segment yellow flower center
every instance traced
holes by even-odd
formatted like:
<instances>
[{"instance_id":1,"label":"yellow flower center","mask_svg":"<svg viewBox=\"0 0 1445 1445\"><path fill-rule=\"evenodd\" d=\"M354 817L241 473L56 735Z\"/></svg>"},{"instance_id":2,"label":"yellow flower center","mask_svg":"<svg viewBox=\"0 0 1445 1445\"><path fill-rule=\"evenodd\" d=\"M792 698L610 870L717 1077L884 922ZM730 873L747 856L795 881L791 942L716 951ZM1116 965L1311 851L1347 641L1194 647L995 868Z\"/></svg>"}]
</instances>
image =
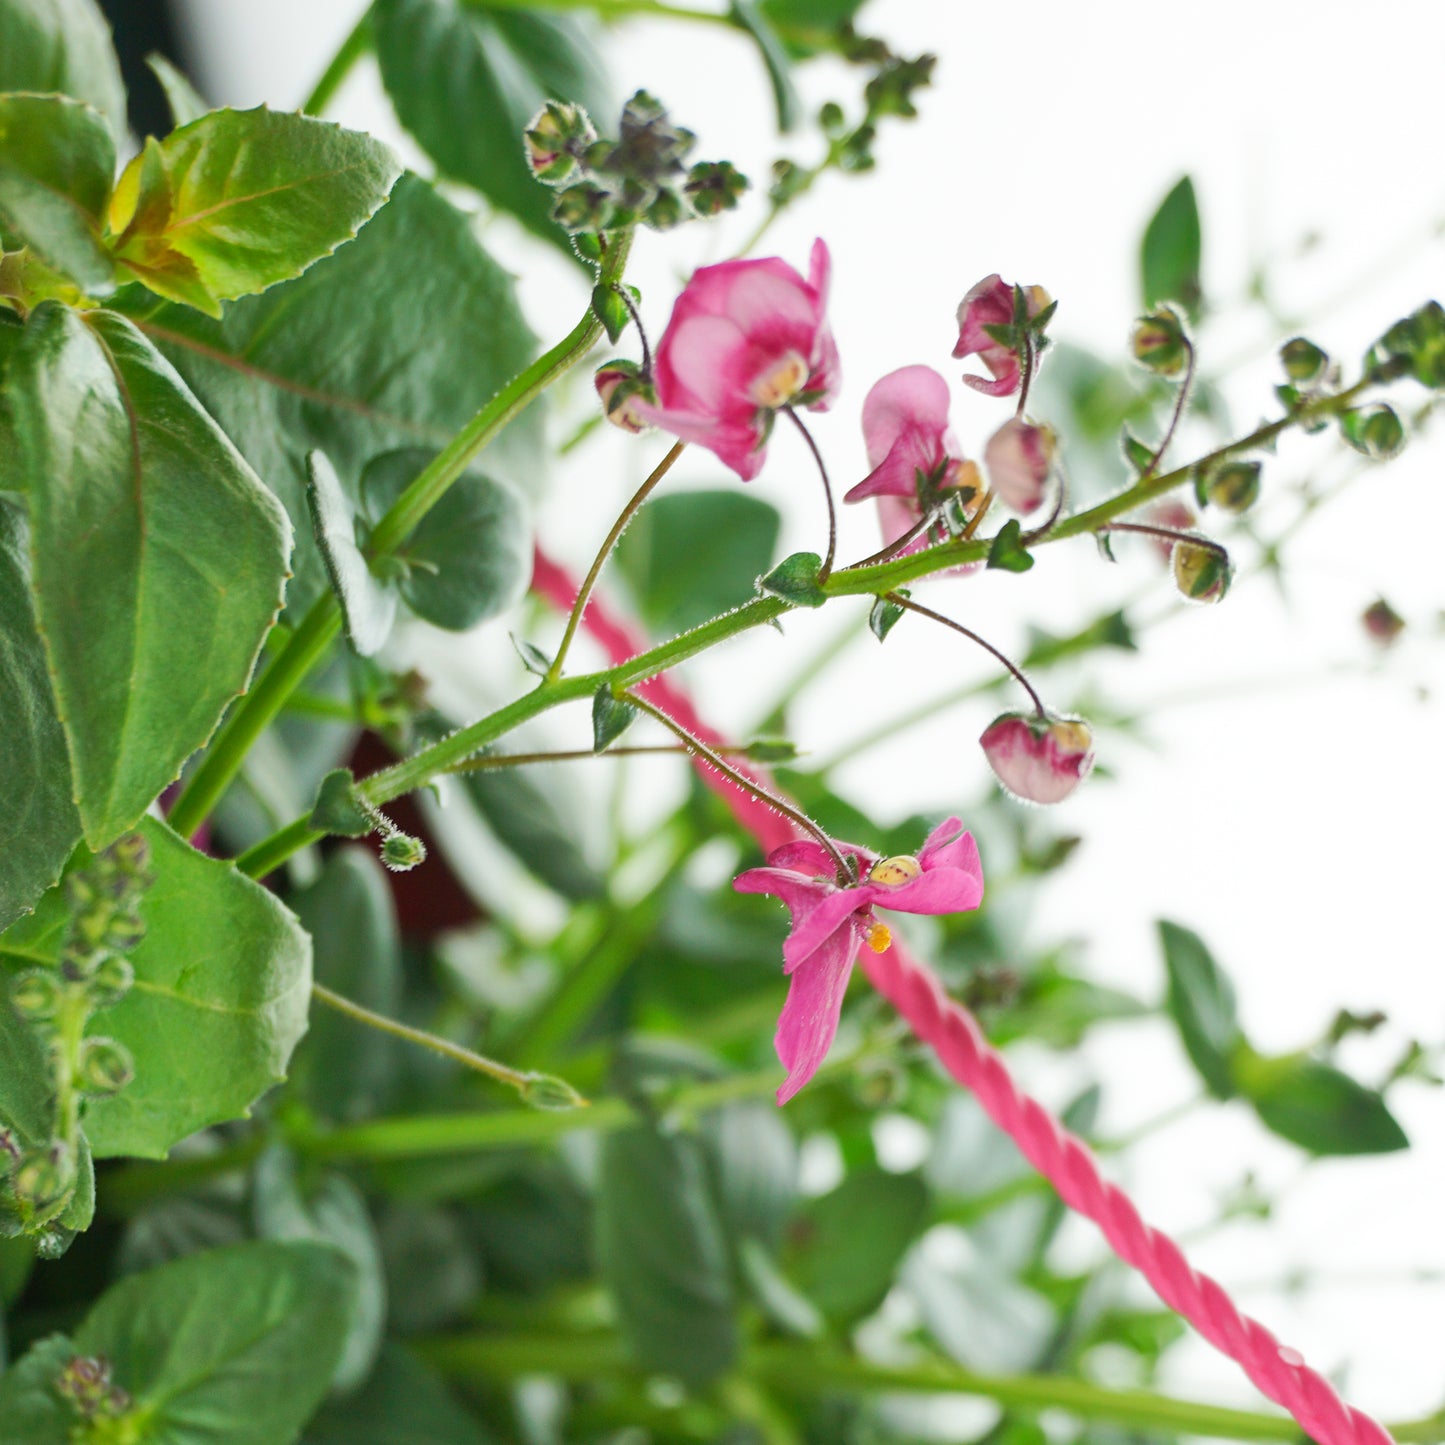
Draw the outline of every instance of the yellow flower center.
<instances>
[{"instance_id":1,"label":"yellow flower center","mask_svg":"<svg viewBox=\"0 0 1445 1445\"><path fill-rule=\"evenodd\" d=\"M807 360L795 351L790 351L769 370L755 379L751 386L752 399L762 408L777 409L787 404L802 390L808 378L809 370Z\"/></svg>"},{"instance_id":2,"label":"yellow flower center","mask_svg":"<svg viewBox=\"0 0 1445 1445\"><path fill-rule=\"evenodd\" d=\"M880 922L874 921L868 928L865 935L865 940L869 948L876 953L882 954L891 946L891 931L886 925Z\"/></svg>"},{"instance_id":3,"label":"yellow flower center","mask_svg":"<svg viewBox=\"0 0 1445 1445\"><path fill-rule=\"evenodd\" d=\"M920 876L923 870L919 861L914 857L907 855L899 855L883 859L873 865L868 874L868 881L889 886L897 886L907 883Z\"/></svg>"}]
</instances>

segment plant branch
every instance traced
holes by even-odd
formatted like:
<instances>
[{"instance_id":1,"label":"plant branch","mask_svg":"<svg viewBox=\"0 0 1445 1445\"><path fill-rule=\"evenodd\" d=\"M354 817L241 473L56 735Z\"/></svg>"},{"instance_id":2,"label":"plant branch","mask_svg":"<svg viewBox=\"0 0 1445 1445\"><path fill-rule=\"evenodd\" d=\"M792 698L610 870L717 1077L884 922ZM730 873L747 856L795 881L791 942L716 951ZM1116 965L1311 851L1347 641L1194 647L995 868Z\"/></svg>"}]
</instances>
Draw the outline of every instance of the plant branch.
<instances>
[{"instance_id":1,"label":"plant branch","mask_svg":"<svg viewBox=\"0 0 1445 1445\"><path fill-rule=\"evenodd\" d=\"M825 495L828 518L828 539L827 550L817 580L819 585L824 585L831 574L836 554L837 538L837 517L836 506L828 473L820 451L808 428L791 405L781 409L790 419L803 437L817 466Z\"/></svg>"},{"instance_id":2,"label":"plant branch","mask_svg":"<svg viewBox=\"0 0 1445 1445\"><path fill-rule=\"evenodd\" d=\"M580 624L588 601L604 566L630 524L651 493L660 483L685 449L686 441L678 440L671 448L633 495L617 518L594 559L579 589L556 654L546 674L546 682L556 681L562 674L563 663Z\"/></svg>"},{"instance_id":3,"label":"plant branch","mask_svg":"<svg viewBox=\"0 0 1445 1445\"><path fill-rule=\"evenodd\" d=\"M318 116L322 114L358 61L372 49L373 43L370 6L345 38L301 108L304 114Z\"/></svg>"}]
</instances>

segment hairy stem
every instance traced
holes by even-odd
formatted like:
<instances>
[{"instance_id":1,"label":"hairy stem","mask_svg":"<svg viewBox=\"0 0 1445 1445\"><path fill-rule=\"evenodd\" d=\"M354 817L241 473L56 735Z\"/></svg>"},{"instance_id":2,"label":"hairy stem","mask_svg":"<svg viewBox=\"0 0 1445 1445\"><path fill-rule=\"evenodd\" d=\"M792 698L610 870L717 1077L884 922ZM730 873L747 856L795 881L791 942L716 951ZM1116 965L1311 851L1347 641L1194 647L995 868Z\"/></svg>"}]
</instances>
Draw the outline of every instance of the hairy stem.
<instances>
[{"instance_id":1,"label":"hairy stem","mask_svg":"<svg viewBox=\"0 0 1445 1445\"><path fill-rule=\"evenodd\" d=\"M592 563L580 587L556 654L546 674L546 681L554 681L561 676L565 659L580 623L588 601L604 566L637 513L683 452L687 443L679 439L671 448L633 495L617 518Z\"/></svg>"}]
</instances>

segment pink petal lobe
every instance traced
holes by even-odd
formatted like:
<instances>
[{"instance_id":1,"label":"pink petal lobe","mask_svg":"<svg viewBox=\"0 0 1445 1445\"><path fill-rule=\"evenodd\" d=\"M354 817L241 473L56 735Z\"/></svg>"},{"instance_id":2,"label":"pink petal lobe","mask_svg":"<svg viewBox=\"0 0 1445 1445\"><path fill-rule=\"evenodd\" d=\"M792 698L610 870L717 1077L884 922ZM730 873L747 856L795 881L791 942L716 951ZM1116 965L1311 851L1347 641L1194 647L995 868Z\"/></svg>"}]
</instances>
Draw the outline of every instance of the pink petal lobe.
<instances>
[{"instance_id":1,"label":"pink petal lobe","mask_svg":"<svg viewBox=\"0 0 1445 1445\"><path fill-rule=\"evenodd\" d=\"M967 911L977 908L982 900L983 886L981 877L950 867L942 867L928 872L883 894L881 890L874 900L877 906L895 911L919 914L943 914Z\"/></svg>"},{"instance_id":2,"label":"pink petal lobe","mask_svg":"<svg viewBox=\"0 0 1445 1445\"><path fill-rule=\"evenodd\" d=\"M831 889L809 910L794 919L793 928L783 944L784 973L793 972L841 930L851 928L850 919L857 909L869 902L864 889Z\"/></svg>"},{"instance_id":3,"label":"pink petal lobe","mask_svg":"<svg viewBox=\"0 0 1445 1445\"><path fill-rule=\"evenodd\" d=\"M788 994L775 1035L775 1049L788 1075L777 1094L778 1104L784 1104L804 1087L824 1060L835 1037L850 975L862 942L859 930L851 926L839 932L791 975Z\"/></svg>"}]
</instances>

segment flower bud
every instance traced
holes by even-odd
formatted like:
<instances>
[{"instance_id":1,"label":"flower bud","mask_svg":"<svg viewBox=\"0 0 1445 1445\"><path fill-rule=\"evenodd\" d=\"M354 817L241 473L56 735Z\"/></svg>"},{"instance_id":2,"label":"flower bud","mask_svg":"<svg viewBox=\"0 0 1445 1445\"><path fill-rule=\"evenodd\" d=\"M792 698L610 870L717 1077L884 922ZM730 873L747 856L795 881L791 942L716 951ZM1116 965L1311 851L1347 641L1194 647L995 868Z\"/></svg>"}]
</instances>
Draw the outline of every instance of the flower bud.
<instances>
[{"instance_id":1,"label":"flower bud","mask_svg":"<svg viewBox=\"0 0 1445 1445\"><path fill-rule=\"evenodd\" d=\"M655 405L656 397L653 387L637 364L622 358L605 364L594 374L594 384L603 406L605 418L611 423L632 434L639 434L649 429L649 424L637 410L634 403L639 399Z\"/></svg>"},{"instance_id":2,"label":"flower bud","mask_svg":"<svg viewBox=\"0 0 1445 1445\"><path fill-rule=\"evenodd\" d=\"M97 964L87 983L90 1006L93 1010L101 1010L114 1006L127 994L134 981L134 971L128 960L118 955L108 955Z\"/></svg>"},{"instance_id":3,"label":"flower bud","mask_svg":"<svg viewBox=\"0 0 1445 1445\"><path fill-rule=\"evenodd\" d=\"M83 1041L77 1063L77 1082L83 1092L94 1097L105 1097L118 1093L132 1081L136 1071L128 1048L112 1039L103 1037L91 1037Z\"/></svg>"},{"instance_id":4,"label":"flower bud","mask_svg":"<svg viewBox=\"0 0 1445 1445\"><path fill-rule=\"evenodd\" d=\"M1304 337L1295 337L1285 343L1280 349L1280 357L1283 368L1290 381L1305 387L1311 386L1323 379L1329 366L1329 356L1325 351Z\"/></svg>"},{"instance_id":5,"label":"flower bud","mask_svg":"<svg viewBox=\"0 0 1445 1445\"><path fill-rule=\"evenodd\" d=\"M1172 570L1175 583L1180 593L1190 600L1207 603L1217 602L1225 596L1232 579L1232 568L1227 555L1222 548L1206 546L1181 540L1173 549Z\"/></svg>"},{"instance_id":6,"label":"flower bud","mask_svg":"<svg viewBox=\"0 0 1445 1445\"><path fill-rule=\"evenodd\" d=\"M1222 463L1210 471L1205 479L1204 492L1208 502L1232 514L1243 513L1253 506L1259 496L1262 467L1258 462L1232 461Z\"/></svg>"},{"instance_id":7,"label":"flower bud","mask_svg":"<svg viewBox=\"0 0 1445 1445\"><path fill-rule=\"evenodd\" d=\"M1139 364L1158 375L1168 378L1176 377L1185 370L1190 350L1187 328L1181 315L1172 307L1163 306L1137 320L1131 338L1131 354Z\"/></svg>"},{"instance_id":8,"label":"flower bud","mask_svg":"<svg viewBox=\"0 0 1445 1445\"><path fill-rule=\"evenodd\" d=\"M699 162L690 168L684 190L697 214L703 217L712 217L724 211L735 209L739 198L750 186L750 181L729 162Z\"/></svg>"},{"instance_id":9,"label":"flower bud","mask_svg":"<svg viewBox=\"0 0 1445 1445\"><path fill-rule=\"evenodd\" d=\"M110 1360L103 1356L76 1356L69 1361L55 1380L54 1387L57 1394L71 1401L84 1419L92 1420L99 1416L115 1417L131 1406L129 1394L112 1383Z\"/></svg>"},{"instance_id":10,"label":"flower bud","mask_svg":"<svg viewBox=\"0 0 1445 1445\"><path fill-rule=\"evenodd\" d=\"M59 1141L45 1146L25 1151L14 1165L11 1177L11 1189L17 1199L37 1213L42 1213L62 1203L74 1183L75 1169L69 1148Z\"/></svg>"},{"instance_id":11,"label":"flower bud","mask_svg":"<svg viewBox=\"0 0 1445 1445\"><path fill-rule=\"evenodd\" d=\"M34 969L19 974L10 983L10 1000L17 1014L30 1023L39 1023L53 1019L59 1008L62 991L59 979L54 971L47 969Z\"/></svg>"},{"instance_id":12,"label":"flower bud","mask_svg":"<svg viewBox=\"0 0 1445 1445\"><path fill-rule=\"evenodd\" d=\"M1385 599L1381 598L1365 609L1361 617L1361 622L1369 638L1382 647L1389 647L1405 628L1405 621Z\"/></svg>"},{"instance_id":13,"label":"flower bud","mask_svg":"<svg viewBox=\"0 0 1445 1445\"><path fill-rule=\"evenodd\" d=\"M1022 302L1017 298L1016 289L995 273L983 279L968 291L957 309L958 339L952 354L957 359L976 354L993 379L964 375L964 382L974 389L998 398L1016 393L1021 381L1020 357L1028 341L1027 332L1039 333L1052 313L1052 300L1045 289L1035 284L1022 289Z\"/></svg>"},{"instance_id":14,"label":"flower bud","mask_svg":"<svg viewBox=\"0 0 1445 1445\"><path fill-rule=\"evenodd\" d=\"M1383 402L1347 411L1340 417L1341 433L1348 444L1372 460L1386 460L1395 456L1403 449L1405 442L1404 427L1394 409Z\"/></svg>"},{"instance_id":15,"label":"flower bud","mask_svg":"<svg viewBox=\"0 0 1445 1445\"><path fill-rule=\"evenodd\" d=\"M1021 515L1034 511L1042 502L1051 473L1057 444L1052 428L1013 418L997 431L985 445L983 459L991 489L1009 509Z\"/></svg>"},{"instance_id":16,"label":"flower bud","mask_svg":"<svg viewBox=\"0 0 1445 1445\"><path fill-rule=\"evenodd\" d=\"M394 832L384 839L381 850L381 860L388 869L395 872L408 871L422 863L428 854L421 840L400 832Z\"/></svg>"},{"instance_id":17,"label":"flower bud","mask_svg":"<svg viewBox=\"0 0 1445 1445\"><path fill-rule=\"evenodd\" d=\"M1094 758L1091 732L1085 723L1077 719L1014 713L999 717L981 734L980 741L989 763L1002 785L1017 799L1042 804L1057 803L1070 795L1091 769Z\"/></svg>"},{"instance_id":18,"label":"flower bud","mask_svg":"<svg viewBox=\"0 0 1445 1445\"><path fill-rule=\"evenodd\" d=\"M533 1107L545 1111L562 1112L588 1107L590 1103L568 1082L555 1076L540 1074L533 1074L528 1076L521 1091L523 1101Z\"/></svg>"},{"instance_id":19,"label":"flower bud","mask_svg":"<svg viewBox=\"0 0 1445 1445\"><path fill-rule=\"evenodd\" d=\"M557 195L552 211L552 218L569 231L601 231L611 224L613 208L609 192L591 183L585 182L568 186Z\"/></svg>"},{"instance_id":20,"label":"flower bud","mask_svg":"<svg viewBox=\"0 0 1445 1445\"><path fill-rule=\"evenodd\" d=\"M585 110L578 105L549 100L534 117L523 135L527 158L534 175L542 181L554 184L569 179L577 165L575 156L596 141L596 133Z\"/></svg>"}]
</instances>

